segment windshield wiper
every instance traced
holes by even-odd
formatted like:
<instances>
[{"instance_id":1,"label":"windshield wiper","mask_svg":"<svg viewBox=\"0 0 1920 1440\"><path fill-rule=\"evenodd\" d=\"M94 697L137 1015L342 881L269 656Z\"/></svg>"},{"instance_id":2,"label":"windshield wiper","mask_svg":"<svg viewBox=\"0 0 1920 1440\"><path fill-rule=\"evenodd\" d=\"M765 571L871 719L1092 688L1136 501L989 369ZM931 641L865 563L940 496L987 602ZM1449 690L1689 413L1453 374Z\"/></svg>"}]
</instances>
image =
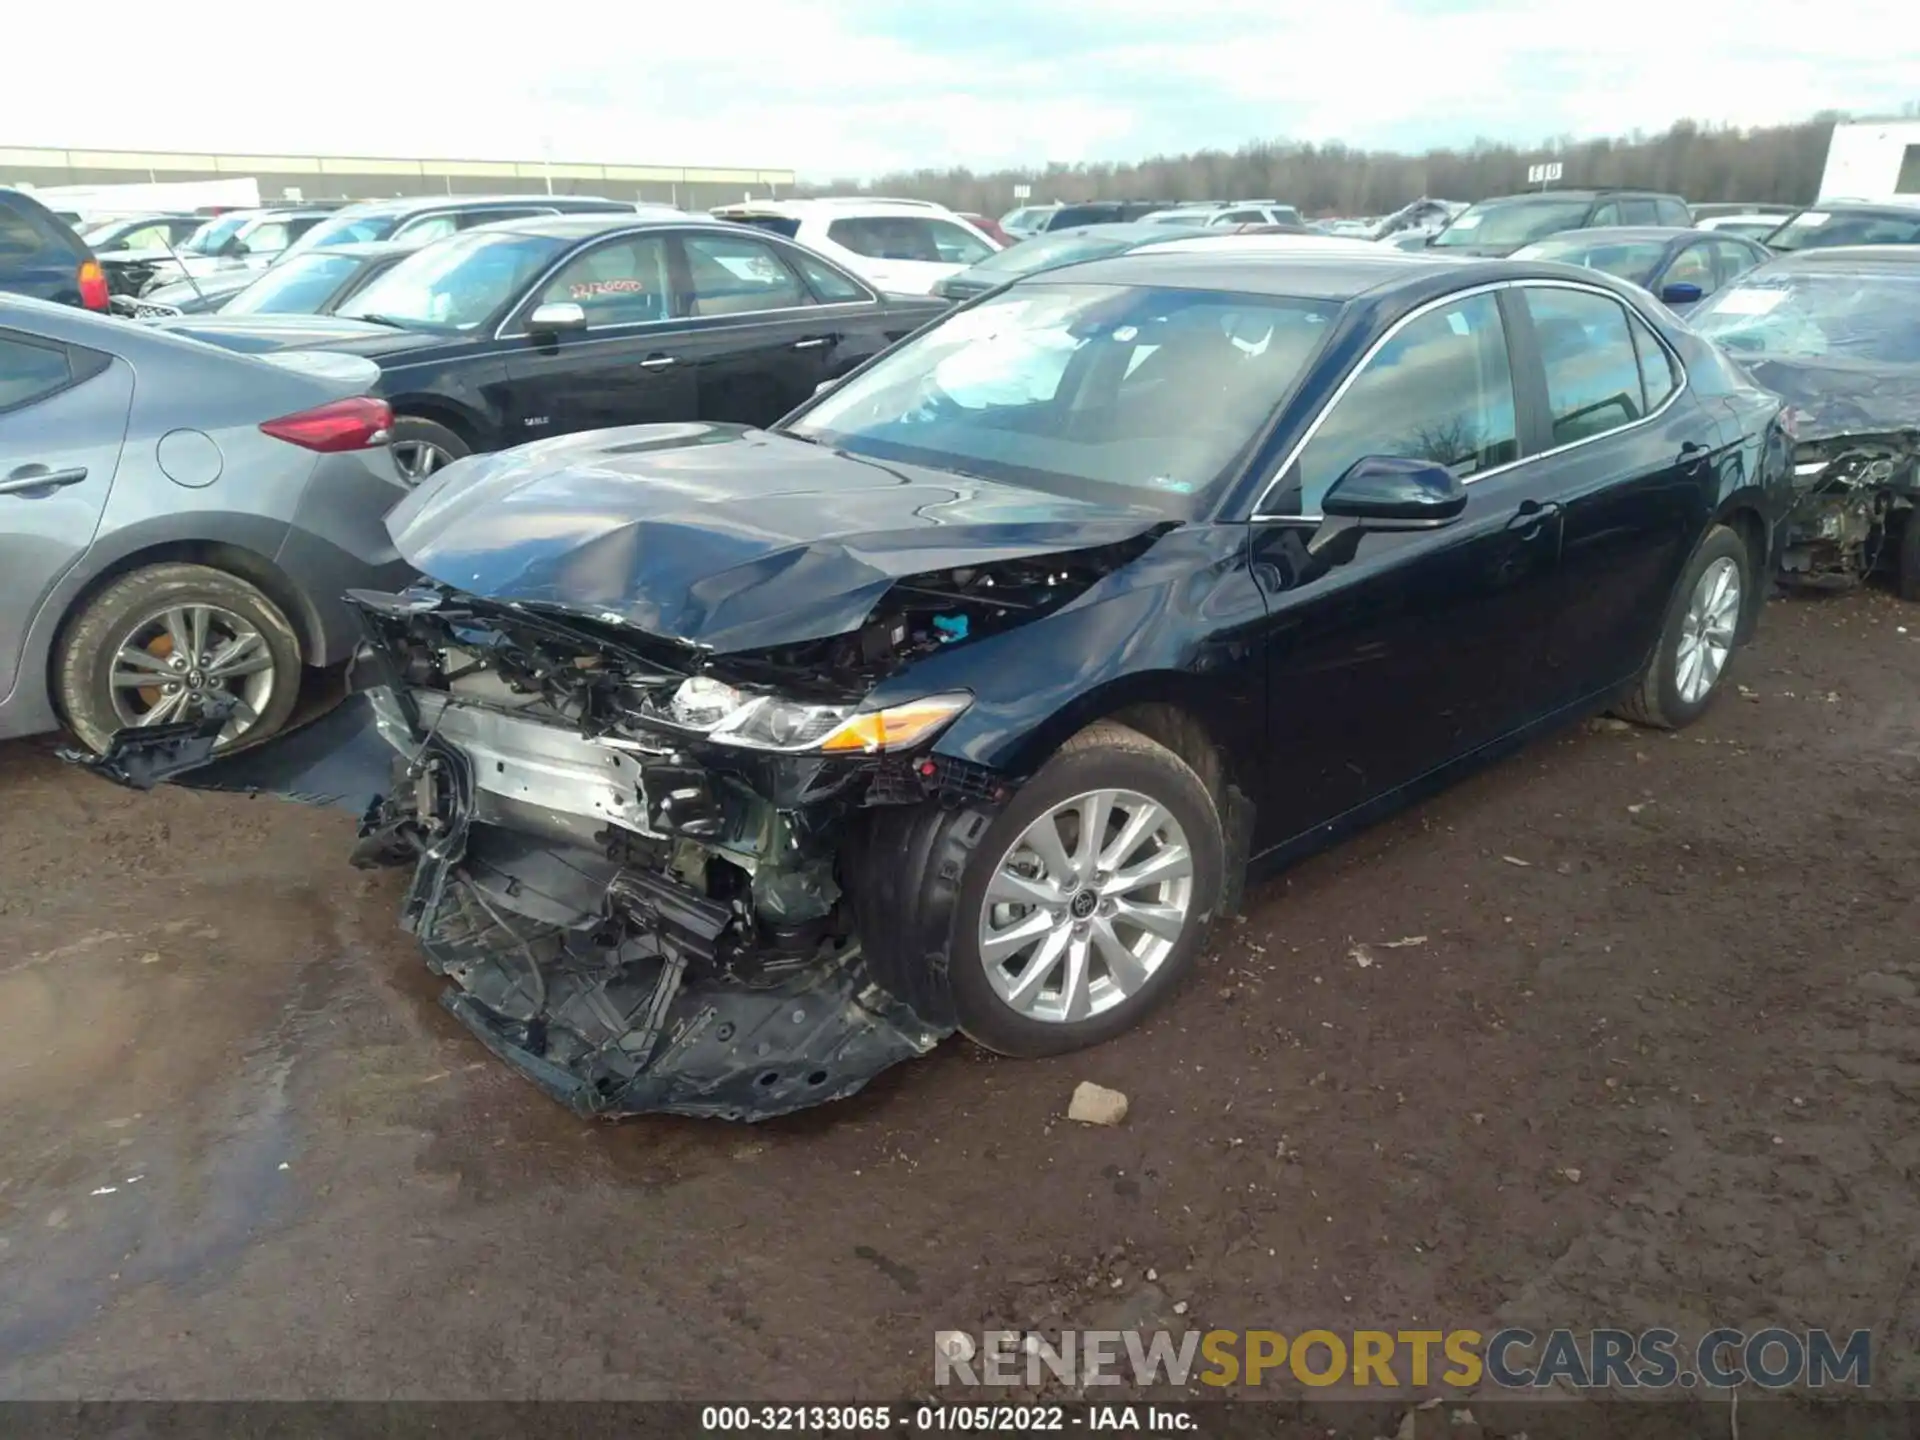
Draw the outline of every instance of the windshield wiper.
<instances>
[{"instance_id":1,"label":"windshield wiper","mask_svg":"<svg viewBox=\"0 0 1920 1440\"><path fill-rule=\"evenodd\" d=\"M405 322L387 315L371 312L362 312L342 317L402 330L413 328Z\"/></svg>"}]
</instances>

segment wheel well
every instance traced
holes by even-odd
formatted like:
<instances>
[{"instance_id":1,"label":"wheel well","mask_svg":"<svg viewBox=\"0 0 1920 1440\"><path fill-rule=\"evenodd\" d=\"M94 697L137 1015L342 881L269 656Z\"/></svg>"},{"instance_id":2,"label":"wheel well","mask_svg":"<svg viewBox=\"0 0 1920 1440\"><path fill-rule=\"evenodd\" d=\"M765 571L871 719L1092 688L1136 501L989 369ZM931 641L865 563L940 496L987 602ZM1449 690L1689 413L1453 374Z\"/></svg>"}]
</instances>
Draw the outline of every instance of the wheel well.
<instances>
[{"instance_id":1,"label":"wheel well","mask_svg":"<svg viewBox=\"0 0 1920 1440\"><path fill-rule=\"evenodd\" d=\"M1180 756L1200 777L1217 800L1223 798L1225 785L1232 779L1224 753L1202 721L1190 711L1169 702L1143 702L1125 706L1101 718L1112 720L1136 730Z\"/></svg>"},{"instance_id":2,"label":"wheel well","mask_svg":"<svg viewBox=\"0 0 1920 1440\"><path fill-rule=\"evenodd\" d=\"M390 402L396 417L412 416L437 423L451 431L472 449L478 451L489 447L483 445L479 426L472 417L457 407L429 399L407 397Z\"/></svg>"},{"instance_id":3,"label":"wheel well","mask_svg":"<svg viewBox=\"0 0 1920 1440\"><path fill-rule=\"evenodd\" d=\"M48 694L58 697L57 670L66 635L74 619L94 597L128 573L154 565L170 563L199 564L228 572L254 585L285 614L300 640L304 657L317 651L321 637L320 621L299 591L271 561L254 551L221 542L186 540L156 545L122 557L93 578L64 610L48 657Z\"/></svg>"},{"instance_id":4,"label":"wheel well","mask_svg":"<svg viewBox=\"0 0 1920 1440\"><path fill-rule=\"evenodd\" d=\"M1753 566L1749 596L1742 619L1743 638L1751 635L1772 578L1766 571L1769 560L1767 527L1757 510L1743 506L1730 511L1721 517L1720 522L1735 532L1743 542Z\"/></svg>"}]
</instances>

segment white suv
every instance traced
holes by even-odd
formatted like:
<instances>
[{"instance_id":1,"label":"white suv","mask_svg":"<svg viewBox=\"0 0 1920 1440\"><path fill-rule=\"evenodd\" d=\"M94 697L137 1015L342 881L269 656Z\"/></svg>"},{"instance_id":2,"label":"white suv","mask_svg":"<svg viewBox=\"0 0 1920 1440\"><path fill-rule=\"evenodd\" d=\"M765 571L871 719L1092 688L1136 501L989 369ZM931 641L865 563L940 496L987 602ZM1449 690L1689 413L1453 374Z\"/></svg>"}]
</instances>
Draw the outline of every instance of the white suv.
<instances>
[{"instance_id":1,"label":"white suv","mask_svg":"<svg viewBox=\"0 0 1920 1440\"><path fill-rule=\"evenodd\" d=\"M976 264L1000 248L982 232L945 207L928 201L844 197L786 201L753 201L719 207L710 212L717 218L772 230L843 265L883 291L905 294L929 294L939 280Z\"/></svg>"}]
</instances>

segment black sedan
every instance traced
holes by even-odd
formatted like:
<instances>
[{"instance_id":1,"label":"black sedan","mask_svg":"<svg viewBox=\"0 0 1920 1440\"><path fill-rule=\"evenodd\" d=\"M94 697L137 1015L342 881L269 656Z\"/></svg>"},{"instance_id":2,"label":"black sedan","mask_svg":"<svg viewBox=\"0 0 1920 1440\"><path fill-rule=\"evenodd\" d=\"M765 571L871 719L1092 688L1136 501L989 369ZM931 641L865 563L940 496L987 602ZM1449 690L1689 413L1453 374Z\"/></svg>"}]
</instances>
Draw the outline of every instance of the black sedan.
<instances>
[{"instance_id":1,"label":"black sedan","mask_svg":"<svg viewBox=\"0 0 1920 1440\"><path fill-rule=\"evenodd\" d=\"M630 214L541 217L477 227L439 242L396 265L345 302L334 319L208 316L158 321L212 342L243 350L326 349L365 354L383 367L382 393L395 409L394 446L404 470L417 480L454 458L554 435L623 424L701 420L768 425L808 397L821 382L844 374L944 309L938 300L888 298L816 254L779 237L718 222L646 220Z\"/></svg>"},{"instance_id":2,"label":"black sedan","mask_svg":"<svg viewBox=\"0 0 1920 1440\"><path fill-rule=\"evenodd\" d=\"M1632 282L1653 293L1679 315L1772 257L1763 244L1743 237L1718 232L1674 227L1593 227L1561 233L1526 246L1514 253L1513 259L1557 261L1601 271Z\"/></svg>"},{"instance_id":3,"label":"black sedan","mask_svg":"<svg viewBox=\"0 0 1920 1440\"><path fill-rule=\"evenodd\" d=\"M447 1004L492 1050L583 1113L668 1110L755 1118L845 1094L956 1029L1013 1056L1063 1053L1138 1023L1194 969L1211 920L1234 907L1243 875L1316 848L1546 729L1607 706L1653 727L1685 726L1709 707L1758 615L1789 483L1780 404L1638 290L1574 267L1407 256L1253 253L1218 250L1131 254L1044 273L955 311L766 431L704 423L609 431L459 463L410 495L388 519L398 550L428 578L405 594L355 596L375 637L355 701L290 742L202 769L203 783L334 796L365 813L358 857L415 866L403 919L452 986ZM194 765L206 744L126 735L107 766L140 780ZM408 760L406 784L388 791L394 748Z\"/></svg>"}]
</instances>

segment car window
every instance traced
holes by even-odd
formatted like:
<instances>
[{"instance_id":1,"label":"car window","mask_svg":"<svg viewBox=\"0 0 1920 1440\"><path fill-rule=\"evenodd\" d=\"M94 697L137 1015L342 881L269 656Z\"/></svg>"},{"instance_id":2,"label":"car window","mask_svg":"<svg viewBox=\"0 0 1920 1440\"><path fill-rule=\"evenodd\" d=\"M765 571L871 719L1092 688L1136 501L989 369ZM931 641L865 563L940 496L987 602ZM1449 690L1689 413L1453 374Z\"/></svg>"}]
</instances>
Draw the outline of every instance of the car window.
<instances>
[{"instance_id":1,"label":"car window","mask_svg":"<svg viewBox=\"0 0 1920 1440\"><path fill-rule=\"evenodd\" d=\"M72 380L68 355L62 347L41 344L0 333L0 412L8 411L45 397L65 387Z\"/></svg>"},{"instance_id":2,"label":"car window","mask_svg":"<svg viewBox=\"0 0 1920 1440\"><path fill-rule=\"evenodd\" d=\"M554 211L537 207L521 208L500 208L465 212L451 218L458 229L467 229L480 225L501 221L527 219L555 214ZM406 229L404 233L411 239L415 231Z\"/></svg>"},{"instance_id":3,"label":"car window","mask_svg":"<svg viewBox=\"0 0 1920 1440\"><path fill-rule=\"evenodd\" d=\"M171 240L166 224L156 223L137 228L122 235L115 243L115 248L133 249L164 249Z\"/></svg>"},{"instance_id":4,"label":"car window","mask_svg":"<svg viewBox=\"0 0 1920 1440\"><path fill-rule=\"evenodd\" d=\"M1613 299L1587 292L1545 287L1526 287L1525 295L1545 373L1554 446L1594 437L1640 420L1647 412L1638 356L1629 330L1627 311Z\"/></svg>"},{"instance_id":5,"label":"car window","mask_svg":"<svg viewBox=\"0 0 1920 1440\"><path fill-rule=\"evenodd\" d=\"M792 432L854 453L1085 495L1115 486L1132 502L1185 513L1228 472L1231 462L1253 442L1322 344L1338 302L1184 289L1028 282L949 315L827 394L791 423Z\"/></svg>"},{"instance_id":6,"label":"car window","mask_svg":"<svg viewBox=\"0 0 1920 1440\"><path fill-rule=\"evenodd\" d=\"M1678 377L1672 357L1646 324L1637 316L1629 313L1628 320L1637 356L1646 413L1650 414L1659 408L1678 386Z\"/></svg>"},{"instance_id":7,"label":"car window","mask_svg":"<svg viewBox=\"0 0 1920 1440\"><path fill-rule=\"evenodd\" d=\"M1751 247L1737 243L1729 239L1718 239L1708 243L1714 258L1717 285L1725 285L1760 263L1761 257L1756 255Z\"/></svg>"},{"instance_id":8,"label":"car window","mask_svg":"<svg viewBox=\"0 0 1920 1440\"><path fill-rule=\"evenodd\" d=\"M1538 239L1585 223L1589 202L1585 200L1548 197L1508 198L1471 205L1431 242L1436 248L1465 247L1518 247Z\"/></svg>"},{"instance_id":9,"label":"car window","mask_svg":"<svg viewBox=\"0 0 1920 1440\"><path fill-rule=\"evenodd\" d=\"M1658 211L1652 199L1622 199L1619 203L1623 223L1629 225L1651 225L1659 223Z\"/></svg>"},{"instance_id":10,"label":"car window","mask_svg":"<svg viewBox=\"0 0 1920 1440\"><path fill-rule=\"evenodd\" d=\"M260 278L227 301L220 311L225 314L315 314L347 278L354 273L360 263L347 256L322 252L294 256L260 273Z\"/></svg>"},{"instance_id":11,"label":"car window","mask_svg":"<svg viewBox=\"0 0 1920 1440\"><path fill-rule=\"evenodd\" d=\"M1688 325L1710 338L1737 359L1844 360L1875 366L1920 366L1920 275L1873 269L1855 271L1838 268L1783 273L1770 266L1747 275L1689 314Z\"/></svg>"},{"instance_id":12,"label":"car window","mask_svg":"<svg viewBox=\"0 0 1920 1440\"><path fill-rule=\"evenodd\" d=\"M1402 327L1367 363L1314 432L1280 496L1278 513L1318 514L1325 493L1357 460L1372 455L1432 460L1463 476L1514 460L1518 454L1514 395L1504 329L1494 295L1471 296L1420 316Z\"/></svg>"},{"instance_id":13,"label":"car window","mask_svg":"<svg viewBox=\"0 0 1920 1440\"><path fill-rule=\"evenodd\" d=\"M1667 245L1664 241L1633 241L1604 238L1583 230L1572 230L1526 246L1515 253L1514 259L1548 260L1597 270L1644 285L1652 279L1666 253Z\"/></svg>"},{"instance_id":14,"label":"car window","mask_svg":"<svg viewBox=\"0 0 1920 1440\"><path fill-rule=\"evenodd\" d=\"M1718 280L1713 256L1707 243L1696 242L1689 245L1675 256L1662 279L1662 284L1688 283L1699 287L1703 296L1717 288Z\"/></svg>"},{"instance_id":15,"label":"car window","mask_svg":"<svg viewBox=\"0 0 1920 1440\"><path fill-rule=\"evenodd\" d=\"M21 258L35 256L45 245L39 229L28 216L5 205L0 205L0 258Z\"/></svg>"},{"instance_id":16,"label":"car window","mask_svg":"<svg viewBox=\"0 0 1920 1440\"><path fill-rule=\"evenodd\" d=\"M263 254L274 253L286 248L290 240L288 224L284 222L264 222L248 230L241 238L247 254Z\"/></svg>"},{"instance_id":17,"label":"car window","mask_svg":"<svg viewBox=\"0 0 1920 1440\"><path fill-rule=\"evenodd\" d=\"M819 299L824 303L831 304L871 300L873 295L863 285L837 268L808 252L794 250L789 257L799 269Z\"/></svg>"},{"instance_id":18,"label":"car window","mask_svg":"<svg viewBox=\"0 0 1920 1440\"><path fill-rule=\"evenodd\" d=\"M1920 208L1911 215L1881 215L1814 210L1801 212L1767 240L1770 248L1783 251L1856 245L1920 243Z\"/></svg>"},{"instance_id":19,"label":"car window","mask_svg":"<svg viewBox=\"0 0 1920 1440\"><path fill-rule=\"evenodd\" d=\"M1598 203L1583 223L1585 228L1594 228L1620 225L1622 223L1619 202L1609 200Z\"/></svg>"},{"instance_id":20,"label":"car window","mask_svg":"<svg viewBox=\"0 0 1920 1440\"><path fill-rule=\"evenodd\" d=\"M395 233L395 238L425 243L451 235L461 228L460 217L448 214L423 217L402 225Z\"/></svg>"},{"instance_id":21,"label":"car window","mask_svg":"<svg viewBox=\"0 0 1920 1440\"><path fill-rule=\"evenodd\" d=\"M812 300L790 268L765 244L752 238L690 233L683 240L692 283L693 316L727 315L792 308L810 304Z\"/></svg>"},{"instance_id":22,"label":"car window","mask_svg":"<svg viewBox=\"0 0 1920 1440\"><path fill-rule=\"evenodd\" d=\"M951 221L936 219L930 219L919 223L927 225L940 260L946 263L970 266L997 252L993 247L964 227Z\"/></svg>"},{"instance_id":23,"label":"car window","mask_svg":"<svg viewBox=\"0 0 1920 1440\"><path fill-rule=\"evenodd\" d=\"M1691 213L1683 202L1673 199L1659 198L1654 201L1656 213L1656 224L1681 227L1690 227L1693 223Z\"/></svg>"},{"instance_id":24,"label":"car window","mask_svg":"<svg viewBox=\"0 0 1920 1440\"><path fill-rule=\"evenodd\" d=\"M539 272L568 250L568 242L552 237L473 229L410 254L353 296L338 312L346 318L372 317L429 330L465 330L475 328L501 312Z\"/></svg>"},{"instance_id":25,"label":"car window","mask_svg":"<svg viewBox=\"0 0 1920 1440\"><path fill-rule=\"evenodd\" d=\"M747 226L768 231L790 239L797 236L801 223L797 218L773 215L724 216L728 223ZM828 235L839 243L846 244L832 235L831 226ZM853 249L849 244L846 248Z\"/></svg>"},{"instance_id":26,"label":"car window","mask_svg":"<svg viewBox=\"0 0 1920 1440\"><path fill-rule=\"evenodd\" d=\"M662 234L631 236L597 246L567 263L542 290L538 303L573 303L581 306L591 327L661 320L671 316L671 290L667 242Z\"/></svg>"},{"instance_id":27,"label":"car window","mask_svg":"<svg viewBox=\"0 0 1920 1440\"><path fill-rule=\"evenodd\" d=\"M1268 217L1259 209L1241 209L1229 211L1214 217L1211 224L1239 224L1266 223Z\"/></svg>"}]
</instances>

